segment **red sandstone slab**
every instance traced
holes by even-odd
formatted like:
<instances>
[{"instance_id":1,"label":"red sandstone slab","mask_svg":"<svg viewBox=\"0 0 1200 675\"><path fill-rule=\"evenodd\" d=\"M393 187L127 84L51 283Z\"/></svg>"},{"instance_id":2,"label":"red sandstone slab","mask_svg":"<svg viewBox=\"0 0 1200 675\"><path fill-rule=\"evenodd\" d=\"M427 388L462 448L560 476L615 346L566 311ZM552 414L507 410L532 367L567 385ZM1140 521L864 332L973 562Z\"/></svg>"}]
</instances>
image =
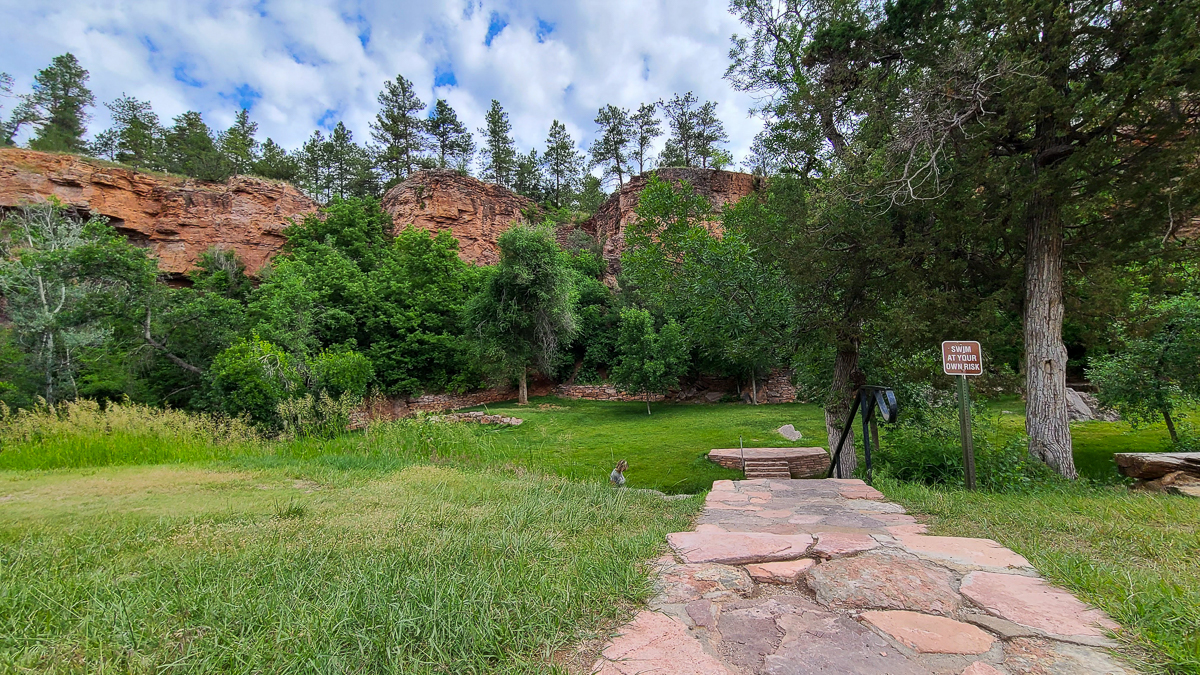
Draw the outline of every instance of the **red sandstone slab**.
<instances>
[{"instance_id":1,"label":"red sandstone slab","mask_svg":"<svg viewBox=\"0 0 1200 675\"><path fill-rule=\"evenodd\" d=\"M713 482L712 491L733 491L735 488L732 480L718 480Z\"/></svg>"},{"instance_id":2,"label":"red sandstone slab","mask_svg":"<svg viewBox=\"0 0 1200 675\"><path fill-rule=\"evenodd\" d=\"M766 563L752 564L746 566L746 570L754 581L759 583L786 584L796 583L801 575L817 563L811 559L805 558L800 560Z\"/></svg>"},{"instance_id":3,"label":"red sandstone slab","mask_svg":"<svg viewBox=\"0 0 1200 675\"><path fill-rule=\"evenodd\" d=\"M1090 608L1067 591L1056 588L1040 578L976 571L963 578L960 590L963 595L990 613L1023 626L1034 628L1056 635L1104 637L1104 629L1117 630L1119 626L1098 609Z\"/></svg>"},{"instance_id":4,"label":"red sandstone slab","mask_svg":"<svg viewBox=\"0 0 1200 675\"><path fill-rule=\"evenodd\" d=\"M851 499L884 500L884 495L879 491L869 487L864 489L855 487L844 488L839 492L843 498Z\"/></svg>"},{"instance_id":5,"label":"red sandstone slab","mask_svg":"<svg viewBox=\"0 0 1200 675\"><path fill-rule=\"evenodd\" d=\"M804 557L813 540L811 536L806 534L785 535L753 532L706 533L696 532L680 532L667 535L668 542L685 562L694 563L712 562L733 565L791 560Z\"/></svg>"},{"instance_id":6,"label":"red sandstone slab","mask_svg":"<svg viewBox=\"0 0 1200 675\"><path fill-rule=\"evenodd\" d=\"M747 493L724 491L715 491L707 493L706 500L707 503L719 502L729 504L740 504L749 503L750 497Z\"/></svg>"},{"instance_id":7,"label":"red sandstone slab","mask_svg":"<svg viewBox=\"0 0 1200 675\"><path fill-rule=\"evenodd\" d=\"M1004 673L987 663L980 661L976 661L967 667L960 675L1004 675Z\"/></svg>"},{"instance_id":8,"label":"red sandstone slab","mask_svg":"<svg viewBox=\"0 0 1200 675\"><path fill-rule=\"evenodd\" d=\"M961 565L998 568L1032 568L1026 559L996 542L988 539L920 535L914 534L901 534L896 537L904 548L916 554Z\"/></svg>"},{"instance_id":9,"label":"red sandstone slab","mask_svg":"<svg viewBox=\"0 0 1200 675\"><path fill-rule=\"evenodd\" d=\"M611 642L603 651L601 657L592 668L593 675L644 675L648 673L671 673L677 675L731 675L730 671L718 660L704 651L700 642L691 636L684 625L661 613L642 611L622 629L622 634Z\"/></svg>"},{"instance_id":10,"label":"red sandstone slab","mask_svg":"<svg viewBox=\"0 0 1200 675\"><path fill-rule=\"evenodd\" d=\"M807 572L807 584L816 594L818 602L828 607L843 609L891 609L950 615L962 605L962 598L953 587L954 575L946 568L915 559L874 551L857 556L837 559L818 565Z\"/></svg>"},{"instance_id":11,"label":"red sandstone slab","mask_svg":"<svg viewBox=\"0 0 1200 675\"><path fill-rule=\"evenodd\" d=\"M927 534L928 529L925 524L914 523L890 526L885 528L888 533L894 536L909 535L922 535Z\"/></svg>"},{"instance_id":12,"label":"red sandstone slab","mask_svg":"<svg viewBox=\"0 0 1200 675\"><path fill-rule=\"evenodd\" d=\"M987 652L995 641L993 637L975 626L944 617L908 611L867 611L862 614L861 618L917 652L943 654L981 654Z\"/></svg>"},{"instance_id":13,"label":"red sandstone slab","mask_svg":"<svg viewBox=\"0 0 1200 675\"><path fill-rule=\"evenodd\" d=\"M814 534L817 541L812 550L813 554L825 559L829 559L848 556L877 548L880 543L868 535L860 533L832 532L819 532Z\"/></svg>"},{"instance_id":14,"label":"red sandstone slab","mask_svg":"<svg viewBox=\"0 0 1200 675\"><path fill-rule=\"evenodd\" d=\"M756 515L763 518L787 518L793 515L792 510L782 509L770 509L757 512Z\"/></svg>"}]
</instances>

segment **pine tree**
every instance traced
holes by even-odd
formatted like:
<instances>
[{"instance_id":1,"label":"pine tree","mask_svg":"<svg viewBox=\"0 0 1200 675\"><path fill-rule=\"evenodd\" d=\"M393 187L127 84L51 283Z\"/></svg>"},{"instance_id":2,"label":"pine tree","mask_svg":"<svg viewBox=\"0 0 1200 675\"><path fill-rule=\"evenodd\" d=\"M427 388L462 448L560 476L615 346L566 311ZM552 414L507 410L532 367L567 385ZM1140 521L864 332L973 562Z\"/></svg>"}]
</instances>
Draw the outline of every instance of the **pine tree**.
<instances>
[{"instance_id":1,"label":"pine tree","mask_svg":"<svg viewBox=\"0 0 1200 675\"><path fill-rule=\"evenodd\" d=\"M425 125L426 131L430 137L437 164L440 168L454 167L465 171L475 150L474 138L464 124L459 120L455 111L443 98L437 100Z\"/></svg>"},{"instance_id":2,"label":"pine tree","mask_svg":"<svg viewBox=\"0 0 1200 675\"><path fill-rule=\"evenodd\" d=\"M218 148L226 162L230 166L233 173L238 174L249 173L259 156L259 143L254 137L257 131L258 123L250 121L248 110L242 109L236 115L234 124L227 130L219 134L217 142Z\"/></svg>"},{"instance_id":3,"label":"pine tree","mask_svg":"<svg viewBox=\"0 0 1200 675\"><path fill-rule=\"evenodd\" d=\"M377 162L388 184L392 185L400 181L419 166L421 155L429 146L425 122L419 114L427 105L417 96L412 82L398 75L395 81L387 81L377 99L382 108L370 126L373 140L378 144Z\"/></svg>"},{"instance_id":4,"label":"pine tree","mask_svg":"<svg viewBox=\"0 0 1200 675\"><path fill-rule=\"evenodd\" d=\"M542 172L542 163L536 149L531 149L528 154L516 154L516 161L511 183L511 189L516 193L538 202L544 201L546 197L545 182Z\"/></svg>"},{"instance_id":5,"label":"pine tree","mask_svg":"<svg viewBox=\"0 0 1200 675\"><path fill-rule=\"evenodd\" d=\"M5 98L12 95L12 89L14 81L11 75L5 72L0 72L0 98ZM0 124L0 146L11 144L8 130L10 122ZM0 110L2 110L3 106L0 106Z\"/></svg>"},{"instance_id":6,"label":"pine tree","mask_svg":"<svg viewBox=\"0 0 1200 675\"><path fill-rule=\"evenodd\" d=\"M325 157L327 142L320 130L315 130L298 152L298 166L297 177L301 188L314 200L320 202L328 202L330 197L328 190L328 181L326 180L327 164Z\"/></svg>"},{"instance_id":7,"label":"pine tree","mask_svg":"<svg viewBox=\"0 0 1200 675\"><path fill-rule=\"evenodd\" d=\"M491 105L485 117L486 126L478 131L485 141L481 151L482 159L481 177L485 180L493 182L505 187L513 187L513 176L516 169L518 155L512 135L512 127L507 114L502 108L497 100L492 100Z\"/></svg>"},{"instance_id":8,"label":"pine tree","mask_svg":"<svg viewBox=\"0 0 1200 675\"><path fill-rule=\"evenodd\" d=\"M88 116L84 109L94 105L94 96L87 86L89 75L72 54L68 53L54 58L49 66L35 75L32 93L24 96L9 131L13 136L22 124L31 123L38 129L30 143L30 147L37 150L82 153L87 149L84 138Z\"/></svg>"},{"instance_id":9,"label":"pine tree","mask_svg":"<svg viewBox=\"0 0 1200 675\"><path fill-rule=\"evenodd\" d=\"M542 158L542 166L544 167L549 199L556 208L569 202L578 187L584 163L583 155L577 151L575 143L561 122L553 120L546 142L546 149Z\"/></svg>"},{"instance_id":10,"label":"pine tree","mask_svg":"<svg viewBox=\"0 0 1200 675\"><path fill-rule=\"evenodd\" d=\"M297 181L300 173L300 168L298 158L290 154L283 148L269 138L262 145L261 155L252 166L252 172L256 175L272 179L293 182Z\"/></svg>"},{"instance_id":11,"label":"pine tree","mask_svg":"<svg viewBox=\"0 0 1200 675\"><path fill-rule=\"evenodd\" d=\"M698 130L697 125L699 112L696 108L697 98L691 91L682 96L675 94L671 100L661 103L670 131L666 147L663 152L660 163L664 165L692 167L696 165L698 145Z\"/></svg>"},{"instance_id":12,"label":"pine tree","mask_svg":"<svg viewBox=\"0 0 1200 675\"><path fill-rule=\"evenodd\" d=\"M325 176L327 183L326 193L328 197L346 198L352 196L359 196L367 187L363 184L370 184L364 168L368 162L365 150L353 142L353 134L340 120L324 145L321 155L326 165Z\"/></svg>"},{"instance_id":13,"label":"pine tree","mask_svg":"<svg viewBox=\"0 0 1200 675\"><path fill-rule=\"evenodd\" d=\"M604 177L616 177L619 185L623 185L628 169L627 164L629 160L629 147L634 139L635 129L629 111L612 105L607 105L600 109L594 121L600 128L598 137L593 143L590 149L592 160L592 166L603 166Z\"/></svg>"},{"instance_id":14,"label":"pine tree","mask_svg":"<svg viewBox=\"0 0 1200 675\"><path fill-rule=\"evenodd\" d=\"M728 141L728 136L721 121L715 114L717 103L710 101L703 104L696 113L694 120L695 140L695 155L699 159L702 168L720 168L713 165L715 161L723 165L729 163L728 155L718 146Z\"/></svg>"},{"instance_id":15,"label":"pine tree","mask_svg":"<svg viewBox=\"0 0 1200 675\"><path fill-rule=\"evenodd\" d=\"M650 149L654 139L662 135L661 123L656 114L658 106L654 104L641 104L637 112L631 118L633 129L633 149L631 155L631 160L637 160L639 174L645 173L651 160Z\"/></svg>"},{"instance_id":16,"label":"pine tree","mask_svg":"<svg viewBox=\"0 0 1200 675\"><path fill-rule=\"evenodd\" d=\"M173 126L167 131L165 139L165 164L168 171L210 181L225 181L232 173L232 169L218 150L211 131L202 118L201 112L189 111L173 119Z\"/></svg>"},{"instance_id":17,"label":"pine tree","mask_svg":"<svg viewBox=\"0 0 1200 675\"><path fill-rule=\"evenodd\" d=\"M105 105L111 112L113 124L109 129L97 136L97 140L93 145L93 152L107 156L114 160L139 168L155 170L163 168L164 138L165 132L150 103L125 95Z\"/></svg>"}]
</instances>

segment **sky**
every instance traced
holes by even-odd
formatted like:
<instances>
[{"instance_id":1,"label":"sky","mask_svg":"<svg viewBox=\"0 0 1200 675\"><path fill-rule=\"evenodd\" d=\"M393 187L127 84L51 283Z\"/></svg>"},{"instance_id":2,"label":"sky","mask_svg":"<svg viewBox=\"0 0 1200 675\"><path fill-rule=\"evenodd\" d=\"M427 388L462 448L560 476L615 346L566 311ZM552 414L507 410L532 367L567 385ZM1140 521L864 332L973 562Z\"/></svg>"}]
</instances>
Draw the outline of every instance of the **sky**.
<instances>
[{"instance_id":1,"label":"sky","mask_svg":"<svg viewBox=\"0 0 1200 675\"><path fill-rule=\"evenodd\" d=\"M376 97L386 80L402 75L412 81L425 102L446 98L470 129L477 130L493 97L508 111L519 149L542 148L552 119L559 119L585 150L594 136L596 110L607 103L629 108L689 91L715 102L730 138L728 148L737 161L745 155L762 122L749 116L752 96L734 91L724 79L731 36L741 28L722 0L267 0L256 1L0 0L4 39L0 40L0 69L16 78L15 93L27 92L34 74L58 54L71 51L89 72L97 103L89 129L94 133L109 124L105 103L125 94L150 101L164 123L186 110L198 110L216 130L229 126L238 108L248 108L263 140L270 137L288 149L297 147L317 128L328 130L343 120L360 143L369 139L369 123L379 108ZM15 101L0 98L6 115Z\"/></svg>"}]
</instances>

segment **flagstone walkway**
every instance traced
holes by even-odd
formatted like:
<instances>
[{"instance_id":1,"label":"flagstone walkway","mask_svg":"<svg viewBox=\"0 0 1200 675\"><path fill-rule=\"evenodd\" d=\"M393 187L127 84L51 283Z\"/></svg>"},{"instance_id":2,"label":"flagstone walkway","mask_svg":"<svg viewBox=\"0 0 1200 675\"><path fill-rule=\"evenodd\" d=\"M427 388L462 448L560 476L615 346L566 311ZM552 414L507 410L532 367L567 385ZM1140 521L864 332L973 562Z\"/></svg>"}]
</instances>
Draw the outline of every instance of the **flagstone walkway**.
<instances>
[{"instance_id":1,"label":"flagstone walkway","mask_svg":"<svg viewBox=\"0 0 1200 675\"><path fill-rule=\"evenodd\" d=\"M924 526L860 480L764 480L716 481L694 531L668 535L673 554L657 561L657 596L606 646L592 671L599 675L868 674L895 675L1133 674L1108 654L1108 632L1119 628L1102 613L1043 580L1023 557L991 540L926 535Z\"/></svg>"}]
</instances>

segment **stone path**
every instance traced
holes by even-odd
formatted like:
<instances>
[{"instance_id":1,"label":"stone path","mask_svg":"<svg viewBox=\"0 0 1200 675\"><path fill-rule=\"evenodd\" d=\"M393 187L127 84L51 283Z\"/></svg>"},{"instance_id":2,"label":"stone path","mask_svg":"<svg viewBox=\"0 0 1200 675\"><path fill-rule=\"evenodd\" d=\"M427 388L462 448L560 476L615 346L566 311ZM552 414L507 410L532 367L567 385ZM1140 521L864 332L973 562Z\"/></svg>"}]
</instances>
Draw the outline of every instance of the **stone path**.
<instances>
[{"instance_id":1,"label":"stone path","mask_svg":"<svg viewBox=\"0 0 1200 675\"><path fill-rule=\"evenodd\" d=\"M657 596L606 646L592 671L597 675L872 674L902 675L1133 674L1109 655L1107 631L1119 629L1107 616L1041 579L1025 559L991 540L925 535L925 527L860 480L764 480L716 481L694 531L668 535L673 553L657 561Z\"/></svg>"}]
</instances>

